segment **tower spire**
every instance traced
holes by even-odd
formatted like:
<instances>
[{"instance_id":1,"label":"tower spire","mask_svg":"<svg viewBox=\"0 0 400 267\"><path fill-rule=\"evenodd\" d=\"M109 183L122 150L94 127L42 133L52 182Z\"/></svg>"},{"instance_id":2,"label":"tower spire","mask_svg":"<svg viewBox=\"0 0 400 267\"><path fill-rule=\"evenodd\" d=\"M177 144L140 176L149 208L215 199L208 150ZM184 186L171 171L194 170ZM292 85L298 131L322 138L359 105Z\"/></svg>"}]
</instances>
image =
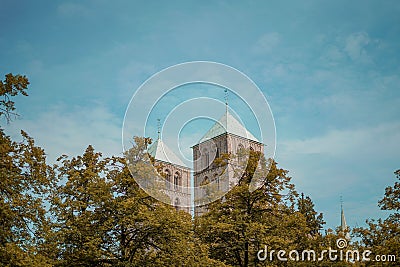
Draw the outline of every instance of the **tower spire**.
<instances>
[{"instance_id":1,"label":"tower spire","mask_svg":"<svg viewBox=\"0 0 400 267\"><path fill-rule=\"evenodd\" d=\"M341 195L340 197L341 213L341 223L340 228L341 232L345 235L346 239L350 239L350 235L348 231L348 227L347 225L345 216L343 208L343 200Z\"/></svg>"},{"instance_id":2,"label":"tower spire","mask_svg":"<svg viewBox=\"0 0 400 267\"><path fill-rule=\"evenodd\" d=\"M160 119L157 119L157 128L158 136L158 140L160 140L160 130L161 126Z\"/></svg>"},{"instance_id":3,"label":"tower spire","mask_svg":"<svg viewBox=\"0 0 400 267\"><path fill-rule=\"evenodd\" d=\"M343 212L343 199L341 195L340 197L340 202L341 212Z\"/></svg>"},{"instance_id":4,"label":"tower spire","mask_svg":"<svg viewBox=\"0 0 400 267\"><path fill-rule=\"evenodd\" d=\"M226 108L226 113L228 113L228 91L226 88L224 91L225 95L224 96Z\"/></svg>"}]
</instances>

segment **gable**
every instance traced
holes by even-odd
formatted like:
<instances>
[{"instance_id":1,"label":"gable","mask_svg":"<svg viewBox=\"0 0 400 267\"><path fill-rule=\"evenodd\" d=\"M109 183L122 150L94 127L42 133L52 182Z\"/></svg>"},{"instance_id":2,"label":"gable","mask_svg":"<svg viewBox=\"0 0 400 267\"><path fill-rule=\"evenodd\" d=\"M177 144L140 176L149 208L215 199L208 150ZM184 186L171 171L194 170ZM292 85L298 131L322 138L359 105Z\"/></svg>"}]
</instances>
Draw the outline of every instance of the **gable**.
<instances>
[{"instance_id":1,"label":"gable","mask_svg":"<svg viewBox=\"0 0 400 267\"><path fill-rule=\"evenodd\" d=\"M228 112L226 112L209 130L200 140L199 143L201 143L225 133L228 133L236 135L253 141L260 142L257 138L253 135L235 118Z\"/></svg>"}]
</instances>

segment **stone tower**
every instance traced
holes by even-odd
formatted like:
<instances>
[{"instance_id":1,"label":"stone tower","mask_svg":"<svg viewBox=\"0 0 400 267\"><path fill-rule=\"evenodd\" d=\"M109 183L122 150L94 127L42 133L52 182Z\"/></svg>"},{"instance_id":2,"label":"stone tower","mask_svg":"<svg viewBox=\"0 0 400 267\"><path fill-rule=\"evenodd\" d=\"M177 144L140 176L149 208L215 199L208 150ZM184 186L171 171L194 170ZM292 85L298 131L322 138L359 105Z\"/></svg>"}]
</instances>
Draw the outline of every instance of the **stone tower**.
<instances>
[{"instance_id":1,"label":"stone tower","mask_svg":"<svg viewBox=\"0 0 400 267\"><path fill-rule=\"evenodd\" d=\"M241 149L248 149L263 152L263 144L248 131L234 116L230 114L227 106L225 114L217 121L201 139L197 144L192 147L193 150L194 186L195 215L198 216L203 214L207 210L201 206L207 194L204 189L199 189L199 186L210 183L212 183L217 190L221 192L226 192L237 183L233 175L235 162L231 162L225 167L216 166L213 162L215 158L219 158L222 153L230 153L234 155ZM235 159L240 161L240 158Z\"/></svg>"},{"instance_id":2,"label":"stone tower","mask_svg":"<svg viewBox=\"0 0 400 267\"><path fill-rule=\"evenodd\" d=\"M148 152L155 160L155 165L160 164L164 167L162 169L165 174L165 186L164 193L169 196L170 200L170 204L174 206L178 210L183 210L190 213L191 200L190 183L190 168L185 165L176 154L174 154L170 148L163 142L159 136L157 140L148 148Z\"/></svg>"}]
</instances>

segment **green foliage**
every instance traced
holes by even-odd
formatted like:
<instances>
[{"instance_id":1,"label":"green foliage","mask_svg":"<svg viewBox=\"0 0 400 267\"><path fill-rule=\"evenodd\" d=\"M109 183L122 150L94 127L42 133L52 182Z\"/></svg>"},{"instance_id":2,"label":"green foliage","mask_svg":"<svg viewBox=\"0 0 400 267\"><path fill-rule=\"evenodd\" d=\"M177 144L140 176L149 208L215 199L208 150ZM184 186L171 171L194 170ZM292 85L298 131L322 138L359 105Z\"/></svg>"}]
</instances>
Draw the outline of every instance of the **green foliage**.
<instances>
[{"instance_id":1,"label":"green foliage","mask_svg":"<svg viewBox=\"0 0 400 267\"><path fill-rule=\"evenodd\" d=\"M379 206L380 206L382 210L388 210L395 211L395 214L399 215L400 209L400 170L398 170L394 172L395 175L397 180L393 186L389 186L385 189L385 193L383 199L379 201Z\"/></svg>"},{"instance_id":2,"label":"green foliage","mask_svg":"<svg viewBox=\"0 0 400 267\"><path fill-rule=\"evenodd\" d=\"M310 229L310 235L314 236L319 234L319 232L322 228L323 224L325 224L322 213L317 213L314 209L314 204L309 196L304 197L304 194L302 193L300 198L299 198L297 203L298 211L305 216L307 224L307 225Z\"/></svg>"},{"instance_id":3,"label":"green foliage","mask_svg":"<svg viewBox=\"0 0 400 267\"><path fill-rule=\"evenodd\" d=\"M386 262L386 266L400 266L400 211L400 184L397 180L393 186L388 186L385 190L384 197L378 202L382 210L388 210L393 212L384 220L380 219L376 220L368 220L366 221L368 228L360 227L353 230L354 234L362 239L358 244L360 248L370 249L372 251L371 258L372 258L376 255L393 255L397 258L395 262ZM400 181L400 170L395 171L396 179ZM376 266L372 261L365 266Z\"/></svg>"},{"instance_id":4,"label":"green foliage","mask_svg":"<svg viewBox=\"0 0 400 267\"><path fill-rule=\"evenodd\" d=\"M94 151L93 147L89 146L83 155L70 159L63 157L59 158L60 166L55 166L57 177L58 186L54 188L50 200L51 206L51 210L54 220L53 230L48 239L53 250L48 252L55 260L58 255L60 258L59 265L64 266L92 266L99 265L104 260L112 258L112 252L109 245L111 241L109 234L112 228L112 221L110 205L113 196L112 191L112 183L105 179L107 172L112 171L113 167L109 159L102 159L101 154Z\"/></svg>"},{"instance_id":5,"label":"green foliage","mask_svg":"<svg viewBox=\"0 0 400 267\"><path fill-rule=\"evenodd\" d=\"M240 175L238 185L234 187L226 194L224 198L208 205L208 212L202 216L196 219L195 230L197 235L202 241L210 246L210 256L229 265L236 266L254 266L260 263L255 254L265 245L282 249L294 247L302 240L308 238L305 234L308 230L305 219L301 214L294 211L291 200L295 197L296 193L286 170L277 167L276 161L266 161L259 152L249 151L249 160L242 166L238 166L243 169L234 172ZM251 181L256 175L258 180L263 182L256 190L250 192L249 188Z\"/></svg>"},{"instance_id":6,"label":"green foliage","mask_svg":"<svg viewBox=\"0 0 400 267\"><path fill-rule=\"evenodd\" d=\"M41 243L43 242L43 230L48 223L44 200L52 183L53 172L47 165L44 151L39 147L35 146L33 139L22 131L23 141L20 143L13 142L0 128L0 266L10 264L16 266L34 266L34 264L41 256L37 254Z\"/></svg>"},{"instance_id":7,"label":"green foliage","mask_svg":"<svg viewBox=\"0 0 400 267\"><path fill-rule=\"evenodd\" d=\"M116 194L114 207L115 229L113 234L118 241L117 255L121 262L130 266L223 266L222 264L208 258L206 245L200 244L193 234L193 228L191 216L185 212L176 210L171 206L158 201L151 197L139 187L135 180L155 174L154 166L147 163L148 156L145 151L150 140L136 137L133 147L127 153L126 157L129 161L128 165L121 158L122 170L113 176L114 188Z\"/></svg>"},{"instance_id":8,"label":"green foliage","mask_svg":"<svg viewBox=\"0 0 400 267\"><path fill-rule=\"evenodd\" d=\"M104 157L90 145L81 156L73 157L61 156L55 166L49 166L43 149L35 145L34 139L21 130L22 142L15 142L0 129L0 266L235 266L309 266L309 262L258 261L256 253L266 245L271 249L295 250L300 251L311 248L317 251L336 247L335 241L343 234L329 230L323 236L319 232L324 223L322 215L317 213L310 197L298 197L287 171L279 167L275 161L265 159L261 152L239 151L240 155L223 154L212 163L216 166L224 167L236 157L248 156L246 161L234 166L234 178L239 182L224 197L208 205L208 212L193 220L191 216L149 196L149 189L160 199L168 200L162 189L163 180L159 173L163 165L154 166L154 159L147 154L147 146L152 143L150 138L135 137L132 147L123 157ZM355 229L354 233L361 241L349 248L370 249L374 255L396 255L397 261L384 266L398 266L400 258L400 182L396 181L394 185L386 188L384 197L379 202L380 209L392 211L388 218L367 221L368 227ZM19 94L27 95L26 90L29 83L26 76L7 74L5 80L0 82L0 115L8 122L16 115L13 97ZM324 261L313 262L313 266L375 266L374 262L358 263ZM400 180L400 169L394 173Z\"/></svg>"},{"instance_id":9,"label":"green foliage","mask_svg":"<svg viewBox=\"0 0 400 267\"><path fill-rule=\"evenodd\" d=\"M25 95L23 96L28 96L26 91L29 84L29 82L26 76L16 75L10 73L5 76L5 80L3 81L0 80L0 117L4 116L7 122L10 122L12 117L18 114L14 112L15 110L15 103L10 99L19 94Z\"/></svg>"},{"instance_id":10,"label":"green foliage","mask_svg":"<svg viewBox=\"0 0 400 267\"><path fill-rule=\"evenodd\" d=\"M51 200L51 209L54 220L53 229L49 233L45 246L47 250L47 256L53 259L55 266L179 266L183 265L194 266L216 265L219 263L208 258L206 245L198 244L193 234L191 216L184 212L177 212L173 207L160 202L151 197L138 186L131 172L135 175L149 175L154 169L152 165L143 164L142 158L146 157L146 140L142 138L135 138L135 145L127 152L132 160L129 168L124 158L102 158L100 153L96 153L90 145L83 155L70 159L61 156L59 166L54 166L58 179L58 186L53 190Z\"/></svg>"}]
</instances>

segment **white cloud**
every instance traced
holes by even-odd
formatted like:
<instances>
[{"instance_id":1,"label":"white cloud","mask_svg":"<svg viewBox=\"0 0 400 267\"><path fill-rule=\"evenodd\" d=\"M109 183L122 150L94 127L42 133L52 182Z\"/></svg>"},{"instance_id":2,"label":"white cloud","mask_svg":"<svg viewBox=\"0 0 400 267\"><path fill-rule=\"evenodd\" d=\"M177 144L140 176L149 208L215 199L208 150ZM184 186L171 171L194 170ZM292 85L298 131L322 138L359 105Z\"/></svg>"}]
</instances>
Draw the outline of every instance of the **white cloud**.
<instances>
[{"instance_id":1,"label":"white cloud","mask_svg":"<svg viewBox=\"0 0 400 267\"><path fill-rule=\"evenodd\" d=\"M81 4L69 2L62 2L57 8L57 12L65 16L82 16L86 17L87 16L90 14L90 10Z\"/></svg>"},{"instance_id":2,"label":"white cloud","mask_svg":"<svg viewBox=\"0 0 400 267\"><path fill-rule=\"evenodd\" d=\"M113 114L106 108L100 105L91 105L91 107L80 107L52 106L48 111L36 115L34 119L24 119L16 120L6 127L6 131L16 140L21 139L18 136L21 129L27 132L30 136L34 138L37 144L45 149L49 162L54 162L56 158L63 154L70 156L81 155L90 143L97 151L102 152L104 156L117 155L122 155L121 134L121 129L122 119Z\"/></svg>"},{"instance_id":3,"label":"white cloud","mask_svg":"<svg viewBox=\"0 0 400 267\"><path fill-rule=\"evenodd\" d=\"M400 155L400 122L393 122L355 129L332 130L323 135L301 140L296 139L288 140L278 140L277 161L282 167L288 169L293 178L292 182L296 185L297 190L311 196L318 205L318 210L323 211L329 227L335 226L340 214L332 212L339 204L339 196L343 196L346 201L347 213L347 218L350 225L354 226L358 224L362 225L367 218L376 218L387 216L380 211L377 205L377 201L382 198L386 186L393 184L394 180L392 173L398 166L398 159Z\"/></svg>"},{"instance_id":4,"label":"white cloud","mask_svg":"<svg viewBox=\"0 0 400 267\"><path fill-rule=\"evenodd\" d=\"M361 129L333 130L322 136L318 136L313 138L302 140L290 140L282 141L279 146L283 157L296 155L296 157L306 154L317 154L324 156L347 158L357 157L358 159L363 158L374 160L374 159L382 156L386 157L395 156L400 153L400 143L397 141L400 140L400 123L397 122L393 123L386 123L379 125Z\"/></svg>"},{"instance_id":5,"label":"white cloud","mask_svg":"<svg viewBox=\"0 0 400 267\"><path fill-rule=\"evenodd\" d=\"M329 64L327 65L330 66L336 66L343 62L343 61L346 57L346 55L338 46L334 45L328 45L325 49L320 58L321 62Z\"/></svg>"},{"instance_id":6,"label":"white cloud","mask_svg":"<svg viewBox=\"0 0 400 267\"><path fill-rule=\"evenodd\" d=\"M371 60L367 53L366 48L366 46L370 44L371 40L369 36L366 32L358 32L350 35L346 38L345 43L344 50L350 58L354 61L369 61Z\"/></svg>"},{"instance_id":7,"label":"white cloud","mask_svg":"<svg viewBox=\"0 0 400 267\"><path fill-rule=\"evenodd\" d=\"M280 35L278 33L274 32L270 33L267 33L261 36L256 43L254 47L254 51L257 53L268 53L270 52L280 43L281 39Z\"/></svg>"}]
</instances>

